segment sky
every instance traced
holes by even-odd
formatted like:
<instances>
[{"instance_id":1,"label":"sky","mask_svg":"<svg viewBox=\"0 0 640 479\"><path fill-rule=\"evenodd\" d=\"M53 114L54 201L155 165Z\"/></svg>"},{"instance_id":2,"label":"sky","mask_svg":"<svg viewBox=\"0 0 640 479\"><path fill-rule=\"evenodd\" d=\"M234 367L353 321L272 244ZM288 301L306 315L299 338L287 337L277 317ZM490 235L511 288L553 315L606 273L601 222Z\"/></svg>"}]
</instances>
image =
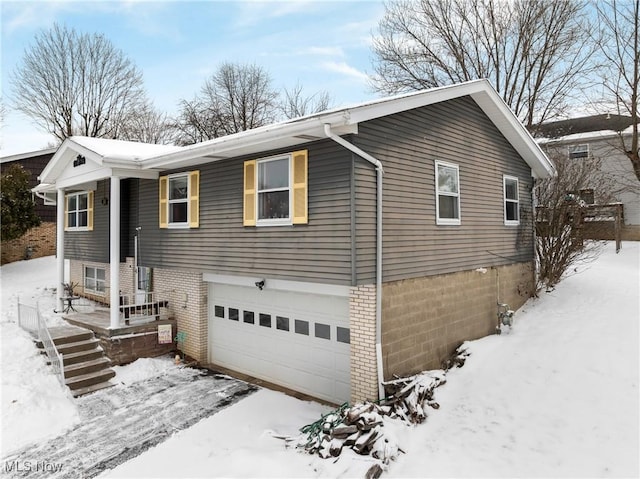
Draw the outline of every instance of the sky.
<instances>
[{"instance_id":1,"label":"sky","mask_svg":"<svg viewBox=\"0 0 640 479\"><path fill-rule=\"evenodd\" d=\"M0 157L51 147L54 139L22 114L10 108L12 93L11 76L38 33L50 29L56 22L83 33L102 33L142 71L147 92L159 110L175 115L180 99L192 99L206 80L225 62L257 65L267 70L273 81L273 86L280 90L300 84L306 97L325 89L333 97L333 107L356 103L377 97L370 85L369 76L373 70L372 39L384 11L382 0L343 1L339 0L311 1L192 1L188 0L158 1L12 1L0 0L2 100L5 104L5 115L0 142Z\"/></svg>"}]
</instances>

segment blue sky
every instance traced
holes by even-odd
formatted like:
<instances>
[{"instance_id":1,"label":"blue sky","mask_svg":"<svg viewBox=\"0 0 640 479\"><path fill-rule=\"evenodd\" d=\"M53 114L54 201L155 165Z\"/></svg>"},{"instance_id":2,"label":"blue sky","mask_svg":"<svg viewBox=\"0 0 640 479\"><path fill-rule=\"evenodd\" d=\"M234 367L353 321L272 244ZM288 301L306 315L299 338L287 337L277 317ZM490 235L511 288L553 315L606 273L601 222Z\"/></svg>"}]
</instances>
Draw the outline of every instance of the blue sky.
<instances>
[{"instance_id":1,"label":"blue sky","mask_svg":"<svg viewBox=\"0 0 640 479\"><path fill-rule=\"evenodd\" d=\"M360 102L377 96L371 89L367 76L372 72L371 40L384 10L382 1L281 1L277 2L203 1L63 1L59 2L11 1L0 0L2 81L2 98L8 104L12 94L9 77L38 32L50 28L55 22L89 33L102 33L143 71L146 89L157 108L173 114L180 99L191 99L205 81L222 62L254 63L265 68L271 74L275 88L292 87L299 82L307 95L326 89L332 96L336 106ZM0 157L45 148L52 139L21 114L7 107L0 146Z\"/></svg>"}]
</instances>

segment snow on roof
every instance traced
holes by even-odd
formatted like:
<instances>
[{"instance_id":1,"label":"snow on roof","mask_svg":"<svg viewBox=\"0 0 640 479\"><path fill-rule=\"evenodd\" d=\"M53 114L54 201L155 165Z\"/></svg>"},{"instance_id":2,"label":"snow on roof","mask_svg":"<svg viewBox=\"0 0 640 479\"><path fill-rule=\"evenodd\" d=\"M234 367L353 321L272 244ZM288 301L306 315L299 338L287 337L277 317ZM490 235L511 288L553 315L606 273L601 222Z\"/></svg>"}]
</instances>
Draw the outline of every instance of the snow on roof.
<instances>
[{"instance_id":1,"label":"snow on roof","mask_svg":"<svg viewBox=\"0 0 640 479\"><path fill-rule=\"evenodd\" d=\"M124 160L139 160L149 158L160 154L164 154L176 151L182 149L182 146L154 144L110 139L79 136L71 136L69 140L105 158Z\"/></svg>"},{"instance_id":2,"label":"snow on roof","mask_svg":"<svg viewBox=\"0 0 640 479\"><path fill-rule=\"evenodd\" d=\"M539 138L535 140L540 144L559 143L570 143L584 141L594 141L613 138L611 137L616 137L621 134L624 135L630 135L632 131L633 126L630 126L620 132L618 132L608 129L578 133L558 137L548 138Z\"/></svg>"}]
</instances>

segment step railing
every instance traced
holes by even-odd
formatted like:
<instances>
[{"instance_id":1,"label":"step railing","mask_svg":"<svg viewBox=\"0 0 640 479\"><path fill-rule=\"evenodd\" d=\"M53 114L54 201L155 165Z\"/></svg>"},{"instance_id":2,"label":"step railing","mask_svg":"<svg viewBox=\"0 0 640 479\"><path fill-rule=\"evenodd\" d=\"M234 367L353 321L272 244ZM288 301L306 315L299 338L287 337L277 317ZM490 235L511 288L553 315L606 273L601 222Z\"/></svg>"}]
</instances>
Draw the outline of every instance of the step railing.
<instances>
[{"instance_id":1,"label":"step railing","mask_svg":"<svg viewBox=\"0 0 640 479\"><path fill-rule=\"evenodd\" d=\"M66 387L64 373L64 362L62 354L58 352L45 321L40 314L38 308L21 303L18 298L18 325L23 329L27 331L34 336L42 343L48 358L49 362L62 385Z\"/></svg>"}]
</instances>

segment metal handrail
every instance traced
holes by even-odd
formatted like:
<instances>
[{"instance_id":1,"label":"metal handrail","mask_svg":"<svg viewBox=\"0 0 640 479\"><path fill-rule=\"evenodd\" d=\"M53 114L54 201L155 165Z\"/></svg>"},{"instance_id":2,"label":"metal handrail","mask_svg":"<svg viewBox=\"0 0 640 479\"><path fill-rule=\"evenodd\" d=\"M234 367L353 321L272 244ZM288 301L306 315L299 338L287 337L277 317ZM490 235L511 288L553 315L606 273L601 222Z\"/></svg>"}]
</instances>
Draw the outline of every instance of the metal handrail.
<instances>
[{"instance_id":1,"label":"metal handrail","mask_svg":"<svg viewBox=\"0 0 640 479\"><path fill-rule=\"evenodd\" d=\"M45 321L41 316L37 307L31 306L21 303L18 298L18 325L23 329L29 332L32 336L36 336L42 343L51 365L62 386L65 386L64 367L64 362L63 355L58 351L49 331Z\"/></svg>"},{"instance_id":2,"label":"metal handrail","mask_svg":"<svg viewBox=\"0 0 640 479\"><path fill-rule=\"evenodd\" d=\"M140 316L151 317L160 315L160 308L168 308L169 302L168 300L169 292L146 292L142 293L134 293L120 294L120 318L128 319L132 316Z\"/></svg>"}]
</instances>

